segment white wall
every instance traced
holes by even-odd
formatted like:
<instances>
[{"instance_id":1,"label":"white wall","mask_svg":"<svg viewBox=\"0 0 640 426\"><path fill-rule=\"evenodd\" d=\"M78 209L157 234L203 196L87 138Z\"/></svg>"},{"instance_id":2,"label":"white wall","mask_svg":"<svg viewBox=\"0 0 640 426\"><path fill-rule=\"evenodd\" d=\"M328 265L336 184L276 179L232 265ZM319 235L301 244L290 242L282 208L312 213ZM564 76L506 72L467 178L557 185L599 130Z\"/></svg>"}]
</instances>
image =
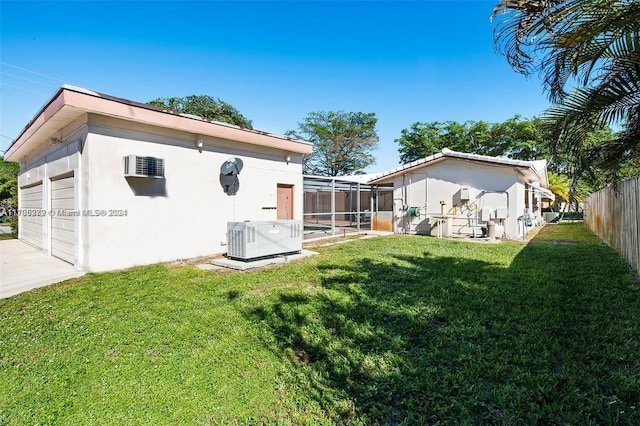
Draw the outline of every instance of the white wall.
<instances>
[{"instance_id":1,"label":"white wall","mask_svg":"<svg viewBox=\"0 0 640 426\"><path fill-rule=\"evenodd\" d=\"M85 195L81 209L113 211L116 216L83 217L83 231L84 239L82 268L87 271L100 271L226 252L226 229L228 221L260 220L276 220L277 183L294 185L294 218L302 220L302 156L281 151L151 127L104 117L91 115L85 151L86 162L83 175ZM154 156L165 160L165 179L124 178L123 159L126 155ZM242 159L244 166L239 176L240 188L236 196L225 195L219 182L220 166L232 155ZM195 145L196 138L204 141L204 146L200 151ZM285 160L285 153L292 157L288 164ZM118 211L126 211L126 216L117 216Z\"/></svg>"},{"instance_id":2,"label":"white wall","mask_svg":"<svg viewBox=\"0 0 640 426\"><path fill-rule=\"evenodd\" d=\"M410 221L409 232L428 233L432 223L432 216L442 213L440 201L445 201L445 214L457 216L453 221L452 230L454 234L469 234L476 209L488 208L492 211L498 208L508 208L509 217L505 222L505 232L509 238L517 238L519 234L517 218L523 214L525 202L524 197L524 178L511 167L492 166L456 159L447 159L394 178L394 200L395 232L402 232L406 229L407 219L403 205L420 208L421 216ZM460 200L460 190L463 186L470 189L470 200L465 207ZM468 216L469 211L472 215Z\"/></svg>"}]
</instances>

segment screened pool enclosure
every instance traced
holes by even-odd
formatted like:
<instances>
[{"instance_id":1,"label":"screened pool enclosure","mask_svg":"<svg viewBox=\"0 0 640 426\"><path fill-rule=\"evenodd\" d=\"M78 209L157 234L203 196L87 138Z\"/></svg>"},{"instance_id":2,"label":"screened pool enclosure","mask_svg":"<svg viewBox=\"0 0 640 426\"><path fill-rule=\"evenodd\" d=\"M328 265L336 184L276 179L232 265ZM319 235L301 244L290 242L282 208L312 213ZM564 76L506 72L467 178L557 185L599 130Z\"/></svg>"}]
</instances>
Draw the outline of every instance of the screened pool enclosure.
<instances>
[{"instance_id":1,"label":"screened pool enclosure","mask_svg":"<svg viewBox=\"0 0 640 426\"><path fill-rule=\"evenodd\" d=\"M392 217L393 203L393 186L368 185L365 177L358 176L333 178L332 177L304 176L304 222L305 238L313 238L325 235L343 235L349 233L371 230L393 231Z\"/></svg>"}]
</instances>

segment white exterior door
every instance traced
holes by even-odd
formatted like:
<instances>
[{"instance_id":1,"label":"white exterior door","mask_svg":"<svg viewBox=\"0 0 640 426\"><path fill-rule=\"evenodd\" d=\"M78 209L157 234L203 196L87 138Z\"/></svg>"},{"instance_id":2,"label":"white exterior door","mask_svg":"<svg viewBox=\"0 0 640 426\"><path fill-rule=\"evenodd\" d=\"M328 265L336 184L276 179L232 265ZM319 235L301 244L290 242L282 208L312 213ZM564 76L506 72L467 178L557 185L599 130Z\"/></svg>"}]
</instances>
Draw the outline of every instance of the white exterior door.
<instances>
[{"instance_id":1,"label":"white exterior door","mask_svg":"<svg viewBox=\"0 0 640 426\"><path fill-rule=\"evenodd\" d=\"M74 175L51 180L51 208L54 213L51 218L51 254L54 256L73 264L75 255L75 200Z\"/></svg>"},{"instance_id":2,"label":"white exterior door","mask_svg":"<svg viewBox=\"0 0 640 426\"><path fill-rule=\"evenodd\" d=\"M21 239L39 248L43 248L43 222L46 217L42 215L43 209L43 185L40 183L35 185L21 188L20 203L19 207L22 211L19 220L19 226Z\"/></svg>"}]
</instances>

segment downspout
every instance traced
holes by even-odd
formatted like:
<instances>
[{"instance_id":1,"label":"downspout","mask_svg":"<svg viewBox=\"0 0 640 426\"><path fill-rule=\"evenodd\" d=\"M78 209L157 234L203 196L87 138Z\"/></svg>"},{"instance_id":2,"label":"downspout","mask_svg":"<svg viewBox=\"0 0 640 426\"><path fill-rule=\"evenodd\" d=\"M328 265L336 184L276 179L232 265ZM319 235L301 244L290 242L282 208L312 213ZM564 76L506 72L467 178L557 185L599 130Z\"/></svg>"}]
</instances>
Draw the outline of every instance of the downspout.
<instances>
[{"instance_id":1,"label":"downspout","mask_svg":"<svg viewBox=\"0 0 640 426\"><path fill-rule=\"evenodd\" d=\"M427 173L425 173L425 203L424 208L425 220L429 203L428 202L428 193L429 195L428 186L429 179Z\"/></svg>"},{"instance_id":2,"label":"downspout","mask_svg":"<svg viewBox=\"0 0 640 426\"><path fill-rule=\"evenodd\" d=\"M404 211L406 204L407 206L407 197L408 199L407 193L406 178L407 178L406 174L403 174L403 185L402 208Z\"/></svg>"},{"instance_id":3,"label":"downspout","mask_svg":"<svg viewBox=\"0 0 640 426\"><path fill-rule=\"evenodd\" d=\"M408 200L408 193L407 182L408 178L405 172L403 175L403 199L401 208L403 213L403 233L408 235L408 230L409 228L407 212Z\"/></svg>"},{"instance_id":4,"label":"downspout","mask_svg":"<svg viewBox=\"0 0 640 426\"><path fill-rule=\"evenodd\" d=\"M332 235L334 235L334 237L336 233L335 226L335 178L331 178L331 221Z\"/></svg>"},{"instance_id":5,"label":"downspout","mask_svg":"<svg viewBox=\"0 0 640 426\"><path fill-rule=\"evenodd\" d=\"M357 197L356 201L357 219L357 231L360 232L361 228L361 214L360 210L361 210L360 196L361 192L360 183L357 183Z\"/></svg>"},{"instance_id":6,"label":"downspout","mask_svg":"<svg viewBox=\"0 0 640 426\"><path fill-rule=\"evenodd\" d=\"M399 233L404 233L402 232L404 228L397 225L397 221L394 221L394 232ZM394 206L396 201L400 201L401 203L401 208L402 206L403 198L394 198L393 200L394 202ZM393 211L394 218L396 213L394 212Z\"/></svg>"},{"instance_id":7,"label":"downspout","mask_svg":"<svg viewBox=\"0 0 640 426\"><path fill-rule=\"evenodd\" d=\"M411 218L409 214L409 210L410 198L408 190L407 191L406 195L405 212L405 228L406 226L405 232L406 234L410 234L411 228ZM412 185L412 176L410 173L408 177L409 181L408 186Z\"/></svg>"},{"instance_id":8,"label":"downspout","mask_svg":"<svg viewBox=\"0 0 640 426\"><path fill-rule=\"evenodd\" d=\"M319 209L320 203L320 199L319 195L320 193L319 189L316 189L316 200L313 212L317 212ZM319 222L318 216L317 215L315 216L316 220L315 223L318 224Z\"/></svg>"},{"instance_id":9,"label":"downspout","mask_svg":"<svg viewBox=\"0 0 640 426\"><path fill-rule=\"evenodd\" d=\"M374 218L378 219L378 193L377 186L369 185L370 190L369 205L370 213L371 211L370 227L373 232L374 229Z\"/></svg>"},{"instance_id":10,"label":"downspout","mask_svg":"<svg viewBox=\"0 0 640 426\"><path fill-rule=\"evenodd\" d=\"M517 228L522 229L523 234L522 235L522 240L526 239L526 217L525 219L526 207L525 210L522 215L517 218L517 222L521 221L521 227L519 223L517 223ZM525 189L525 193L527 192L526 190L528 182L527 183L526 177L521 171L516 168L512 169L517 173L515 174L522 176L524 181L523 185ZM527 198L528 200L528 198L530 194L527 194ZM518 232L520 232L519 229Z\"/></svg>"}]
</instances>

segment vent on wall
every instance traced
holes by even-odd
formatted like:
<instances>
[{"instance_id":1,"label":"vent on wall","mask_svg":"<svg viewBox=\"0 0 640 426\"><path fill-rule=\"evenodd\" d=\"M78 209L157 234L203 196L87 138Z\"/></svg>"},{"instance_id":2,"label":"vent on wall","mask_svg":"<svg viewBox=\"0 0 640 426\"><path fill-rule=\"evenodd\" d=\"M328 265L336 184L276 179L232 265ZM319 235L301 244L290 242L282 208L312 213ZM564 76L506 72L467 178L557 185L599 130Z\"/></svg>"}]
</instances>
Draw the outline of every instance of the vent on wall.
<instances>
[{"instance_id":1,"label":"vent on wall","mask_svg":"<svg viewBox=\"0 0 640 426\"><path fill-rule=\"evenodd\" d=\"M164 178L164 159L152 157L130 155L125 157L124 158L124 175L127 177L139 177Z\"/></svg>"}]
</instances>

